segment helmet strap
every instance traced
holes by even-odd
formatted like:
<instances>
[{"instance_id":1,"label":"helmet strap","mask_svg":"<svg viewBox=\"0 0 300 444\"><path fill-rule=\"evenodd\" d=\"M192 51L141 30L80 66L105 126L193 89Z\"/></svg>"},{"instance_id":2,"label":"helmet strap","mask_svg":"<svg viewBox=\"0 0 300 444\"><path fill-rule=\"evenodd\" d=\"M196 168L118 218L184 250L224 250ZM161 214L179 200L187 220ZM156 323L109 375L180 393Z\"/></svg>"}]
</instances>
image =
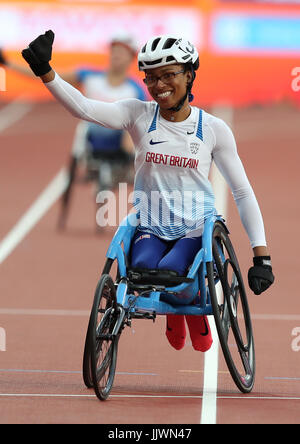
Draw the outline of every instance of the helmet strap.
<instances>
[{"instance_id":1,"label":"helmet strap","mask_svg":"<svg viewBox=\"0 0 300 444\"><path fill-rule=\"evenodd\" d=\"M193 83L193 81L188 84L187 89L185 94L182 98L178 103L177 105L168 109L170 111L176 112L180 111L183 106L185 102L187 97L189 98L189 102L191 102L192 101L194 97L191 91Z\"/></svg>"},{"instance_id":2,"label":"helmet strap","mask_svg":"<svg viewBox=\"0 0 300 444\"><path fill-rule=\"evenodd\" d=\"M176 106L169 108L167 109L170 111L176 112L180 111L183 106L188 95L188 90L186 93L178 103Z\"/></svg>"}]
</instances>

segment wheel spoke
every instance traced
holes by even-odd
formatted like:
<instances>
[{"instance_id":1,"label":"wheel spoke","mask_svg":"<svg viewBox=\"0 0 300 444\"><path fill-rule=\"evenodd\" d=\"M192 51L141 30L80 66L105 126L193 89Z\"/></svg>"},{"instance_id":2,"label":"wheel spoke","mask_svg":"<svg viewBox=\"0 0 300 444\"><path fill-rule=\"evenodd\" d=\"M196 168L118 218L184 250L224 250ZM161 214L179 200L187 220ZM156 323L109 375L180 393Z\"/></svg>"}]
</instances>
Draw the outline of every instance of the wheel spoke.
<instances>
[{"instance_id":1,"label":"wheel spoke","mask_svg":"<svg viewBox=\"0 0 300 444\"><path fill-rule=\"evenodd\" d=\"M230 320L229 312L228 311L227 304L223 304L223 310L222 323L226 340L228 340L229 333L231 325Z\"/></svg>"}]
</instances>

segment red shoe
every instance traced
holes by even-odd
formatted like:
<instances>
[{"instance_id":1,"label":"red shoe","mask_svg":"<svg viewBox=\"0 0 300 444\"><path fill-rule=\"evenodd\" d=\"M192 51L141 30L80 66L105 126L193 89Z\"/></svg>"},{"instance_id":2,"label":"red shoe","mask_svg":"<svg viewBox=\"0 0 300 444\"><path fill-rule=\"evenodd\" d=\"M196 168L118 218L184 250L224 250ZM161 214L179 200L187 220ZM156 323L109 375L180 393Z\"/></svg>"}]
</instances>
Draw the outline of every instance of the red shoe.
<instances>
[{"instance_id":1,"label":"red shoe","mask_svg":"<svg viewBox=\"0 0 300 444\"><path fill-rule=\"evenodd\" d=\"M185 316L188 326L192 343L194 349L198 351L205 352L210 349L213 341L209 324L207 316L189 315Z\"/></svg>"},{"instance_id":2,"label":"red shoe","mask_svg":"<svg viewBox=\"0 0 300 444\"><path fill-rule=\"evenodd\" d=\"M166 335L169 342L176 350L179 350L183 348L185 344L186 333L185 320L183 315L167 315Z\"/></svg>"}]
</instances>

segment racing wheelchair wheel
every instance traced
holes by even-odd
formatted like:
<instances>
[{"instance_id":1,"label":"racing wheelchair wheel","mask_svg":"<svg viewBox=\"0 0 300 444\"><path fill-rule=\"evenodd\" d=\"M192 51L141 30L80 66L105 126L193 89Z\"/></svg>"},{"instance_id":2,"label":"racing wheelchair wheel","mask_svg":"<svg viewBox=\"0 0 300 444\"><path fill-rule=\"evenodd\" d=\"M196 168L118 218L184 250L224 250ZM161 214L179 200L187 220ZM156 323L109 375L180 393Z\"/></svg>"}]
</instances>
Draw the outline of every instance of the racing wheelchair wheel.
<instances>
[{"instance_id":1,"label":"racing wheelchair wheel","mask_svg":"<svg viewBox=\"0 0 300 444\"><path fill-rule=\"evenodd\" d=\"M214 262L207 262L207 271L208 285L214 317L223 354L229 371L236 385L242 393L250 393L254 385L255 373L255 355L253 333L249 308L246 292L238 262L226 228L219 220L214 225L212 237L212 248Z\"/></svg>"},{"instance_id":2,"label":"racing wheelchair wheel","mask_svg":"<svg viewBox=\"0 0 300 444\"><path fill-rule=\"evenodd\" d=\"M93 351L90 337L91 337L93 327L92 324L92 313L90 317L86 336L84 349L83 360L82 374L84 382L87 388L92 388L93 386L92 376L91 369L91 356ZM108 274L112 273L117 280L119 276L119 271L115 261L111 259L107 259L102 272L102 277L104 274ZM96 289L95 298L98 290L99 284Z\"/></svg>"},{"instance_id":3,"label":"racing wheelchair wheel","mask_svg":"<svg viewBox=\"0 0 300 444\"><path fill-rule=\"evenodd\" d=\"M93 306L90 317L85 346L83 369L83 378L86 385L94 388L96 395L100 400L104 400L108 397L113 384L115 373L118 347L119 333L115 334L114 329L119 317L119 313L116 298L116 293L114 283L109 275L103 274L100 279L96 289Z\"/></svg>"},{"instance_id":4,"label":"racing wheelchair wheel","mask_svg":"<svg viewBox=\"0 0 300 444\"><path fill-rule=\"evenodd\" d=\"M91 369L91 355L92 353L90 335L91 337L91 322L90 320L88 327L88 329L85 341L83 360L82 374L84 382L87 388L92 388L93 386L92 376Z\"/></svg>"}]
</instances>

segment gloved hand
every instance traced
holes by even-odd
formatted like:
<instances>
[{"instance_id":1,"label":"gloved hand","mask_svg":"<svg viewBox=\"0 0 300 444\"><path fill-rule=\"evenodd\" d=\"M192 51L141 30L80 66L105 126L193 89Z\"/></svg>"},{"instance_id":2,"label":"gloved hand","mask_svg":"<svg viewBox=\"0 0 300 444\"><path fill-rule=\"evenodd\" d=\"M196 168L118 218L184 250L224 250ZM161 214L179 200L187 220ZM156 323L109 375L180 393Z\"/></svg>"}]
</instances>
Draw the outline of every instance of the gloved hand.
<instances>
[{"instance_id":1,"label":"gloved hand","mask_svg":"<svg viewBox=\"0 0 300 444\"><path fill-rule=\"evenodd\" d=\"M52 30L48 30L43 34L39 36L34 40L30 43L28 47L22 51L22 55L24 59L25 59L36 76L41 76L46 74L51 71L51 67L49 63L51 59L52 55L52 46L54 39L54 34Z\"/></svg>"},{"instance_id":2,"label":"gloved hand","mask_svg":"<svg viewBox=\"0 0 300 444\"><path fill-rule=\"evenodd\" d=\"M0 48L0 65L7 65L7 61L3 53L2 48Z\"/></svg>"},{"instance_id":3,"label":"gloved hand","mask_svg":"<svg viewBox=\"0 0 300 444\"><path fill-rule=\"evenodd\" d=\"M248 280L249 286L254 293L258 295L267 290L274 281L274 276L272 272L271 260L270 256L255 256L253 259L254 266L251 267L248 272Z\"/></svg>"}]
</instances>

